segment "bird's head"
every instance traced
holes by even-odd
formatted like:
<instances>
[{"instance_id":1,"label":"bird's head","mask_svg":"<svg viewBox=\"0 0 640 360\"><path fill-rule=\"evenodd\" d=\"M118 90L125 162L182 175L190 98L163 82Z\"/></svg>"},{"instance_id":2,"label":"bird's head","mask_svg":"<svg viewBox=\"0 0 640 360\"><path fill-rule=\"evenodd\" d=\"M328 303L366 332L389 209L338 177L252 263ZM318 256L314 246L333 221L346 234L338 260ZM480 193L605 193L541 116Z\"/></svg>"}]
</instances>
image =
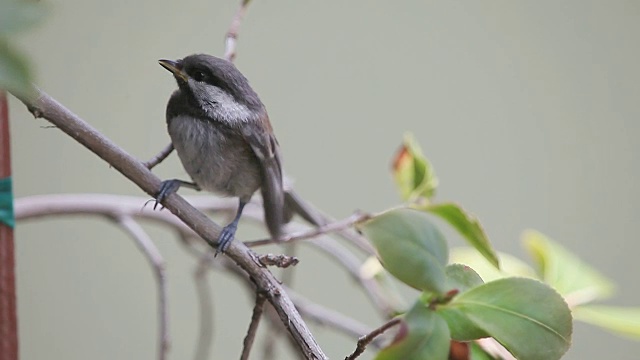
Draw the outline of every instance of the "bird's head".
<instances>
[{"instance_id":1,"label":"bird's head","mask_svg":"<svg viewBox=\"0 0 640 360\"><path fill-rule=\"evenodd\" d=\"M206 54L197 54L188 56L179 60L159 60L160 65L172 73L176 80L180 89L188 99L192 105L200 108L209 118L234 124L250 121L258 115L264 108L257 95L250 86L247 80L237 68L229 61Z\"/></svg>"}]
</instances>

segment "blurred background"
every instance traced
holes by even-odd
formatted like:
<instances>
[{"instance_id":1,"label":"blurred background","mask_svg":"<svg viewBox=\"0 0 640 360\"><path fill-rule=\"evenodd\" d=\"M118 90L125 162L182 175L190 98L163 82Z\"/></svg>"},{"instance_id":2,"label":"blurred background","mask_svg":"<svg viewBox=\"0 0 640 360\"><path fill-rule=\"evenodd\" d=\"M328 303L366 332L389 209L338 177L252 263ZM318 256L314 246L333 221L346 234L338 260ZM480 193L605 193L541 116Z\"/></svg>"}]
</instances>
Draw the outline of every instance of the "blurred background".
<instances>
[{"instance_id":1,"label":"blurred background","mask_svg":"<svg viewBox=\"0 0 640 360\"><path fill-rule=\"evenodd\" d=\"M237 64L266 104L283 151L285 167L300 194L334 217L346 217L356 209L379 211L400 201L389 173L390 160L406 131L412 131L433 163L441 184L437 199L458 201L479 217L497 250L525 257L519 240L523 229L534 228L556 240L618 283L618 293L610 304L631 306L639 304L637 218L640 208L639 170L640 98L640 3L633 1L455 1L253 1L239 34ZM239 1L92 1L48 1L50 15L40 27L17 39L36 69L38 85L136 157L148 159L168 143L164 115L166 100L177 85L156 60L203 52L222 56L224 35ZM156 291L151 271L131 240L104 219L75 217L23 222L16 228L21 359L153 359L156 353ZM16 197L55 193L145 194L105 163L41 119L36 120L13 98L11 104L14 178ZM198 314L192 275L196 264L178 244L175 235L162 227L146 226L168 263L173 360L193 358L197 336ZM301 293L374 327L381 322L349 277L321 255L302 249L295 282ZM213 359L238 359L254 299L229 275L214 273L210 278L215 303ZM574 344L565 359L637 359L640 344L619 338L581 322L574 329ZM332 359L342 358L353 350L355 342L328 329L312 326L318 341ZM153 171L163 178L186 176L175 155ZM258 238L265 230L240 227L240 239ZM464 243L450 231L447 238L455 245Z\"/></svg>"}]
</instances>

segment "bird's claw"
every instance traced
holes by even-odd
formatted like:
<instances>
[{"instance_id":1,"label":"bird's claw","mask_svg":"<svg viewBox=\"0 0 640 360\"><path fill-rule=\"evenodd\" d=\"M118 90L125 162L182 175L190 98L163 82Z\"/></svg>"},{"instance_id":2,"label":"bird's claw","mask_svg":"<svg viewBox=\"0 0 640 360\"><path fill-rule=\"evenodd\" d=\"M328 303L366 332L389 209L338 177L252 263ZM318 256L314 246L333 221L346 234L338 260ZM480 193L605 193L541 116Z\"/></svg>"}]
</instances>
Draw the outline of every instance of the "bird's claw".
<instances>
[{"instance_id":1,"label":"bird's claw","mask_svg":"<svg viewBox=\"0 0 640 360\"><path fill-rule=\"evenodd\" d=\"M161 211L164 207L160 203L166 199L170 195L174 193L179 189L180 185L180 181L175 179L170 180L166 180L161 183L160 189L154 198L156 199L153 208L155 211L159 204L162 206Z\"/></svg>"},{"instance_id":2,"label":"bird's claw","mask_svg":"<svg viewBox=\"0 0 640 360\"><path fill-rule=\"evenodd\" d=\"M223 228L221 232L218 239L218 244L215 255L216 257L220 253L224 253L228 248L233 240L237 229L237 225L235 223L231 223Z\"/></svg>"}]
</instances>

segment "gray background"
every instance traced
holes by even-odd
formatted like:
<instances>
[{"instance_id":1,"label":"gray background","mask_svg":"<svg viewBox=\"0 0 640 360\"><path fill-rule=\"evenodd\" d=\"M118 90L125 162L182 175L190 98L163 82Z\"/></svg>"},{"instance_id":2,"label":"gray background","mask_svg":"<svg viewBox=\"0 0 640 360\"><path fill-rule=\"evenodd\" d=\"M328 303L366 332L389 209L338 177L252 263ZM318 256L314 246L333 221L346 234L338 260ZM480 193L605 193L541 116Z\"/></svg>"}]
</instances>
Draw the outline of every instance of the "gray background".
<instances>
[{"instance_id":1,"label":"gray background","mask_svg":"<svg viewBox=\"0 0 640 360\"><path fill-rule=\"evenodd\" d=\"M620 284L614 305L637 305L640 291L637 285L637 217L640 200L637 163L640 105L640 20L640 4L634 1L495 1L491 2L377 1L255 1L242 28L237 63L266 104L283 150L287 172L297 179L297 190L320 208L339 218L357 209L379 211L399 201L388 171L390 159L406 130L413 131L436 168L441 184L438 199L460 201L480 218L497 249L524 256L518 237L525 228L535 228L559 241ZM222 38L237 6L237 1L50 1L50 16L42 26L19 40L34 62L41 87L137 157L147 159L168 142L164 121L164 106L176 83L156 62L159 58L177 58L197 51L222 55ZM17 231L18 289L22 359L152 359L155 355L155 290L150 271L132 242L113 226L99 219L51 219L20 224ZM84 192L142 195L141 191L58 130L41 128L49 123L34 119L14 100L11 104L15 189L18 196L53 193ZM165 229L148 227L168 261L173 339L171 359L192 358L198 318L191 275L194 264ZM373 326L380 322L346 276L324 258L305 251L296 281L303 293ZM238 358L252 300L230 276L216 274L211 281L216 297L215 359ZM579 323L567 359L636 359L640 345ZM325 329L314 327L318 340L331 358L340 359L353 349L353 342ZM175 156L154 171L164 178L185 175ZM453 244L462 242L449 232ZM255 234L244 228L239 235Z\"/></svg>"}]
</instances>

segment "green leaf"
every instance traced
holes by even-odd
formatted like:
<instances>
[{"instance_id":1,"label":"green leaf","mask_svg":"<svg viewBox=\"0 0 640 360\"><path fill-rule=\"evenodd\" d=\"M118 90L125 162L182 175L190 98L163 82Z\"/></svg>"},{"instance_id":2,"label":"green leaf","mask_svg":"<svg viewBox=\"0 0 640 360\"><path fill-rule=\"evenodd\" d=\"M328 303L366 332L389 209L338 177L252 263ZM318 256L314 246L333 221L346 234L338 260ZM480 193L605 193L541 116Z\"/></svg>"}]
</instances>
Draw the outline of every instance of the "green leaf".
<instances>
[{"instance_id":1,"label":"green leaf","mask_svg":"<svg viewBox=\"0 0 640 360\"><path fill-rule=\"evenodd\" d=\"M456 263L461 263L469 266L477 272L485 282L487 282L511 276L526 277L537 279L538 278L533 268L521 260L509 254L498 252L501 266L499 270L489 263L487 259L474 249L467 247L458 247L451 249L449 262Z\"/></svg>"},{"instance_id":2,"label":"green leaf","mask_svg":"<svg viewBox=\"0 0 640 360\"><path fill-rule=\"evenodd\" d=\"M382 265L394 276L406 284L418 289L433 292L439 295L443 294L447 291L445 279L445 268L448 258L448 248L443 236L423 212L405 208L388 211L358 226L371 241L376 249Z\"/></svg>"},{"instance_id":3,"label":"green leaf","mask_svg":"<svg viewBox=\"0 0 640 360\"><path fill-rule=\"evenodd\" d=\"M487 283L467 291L454 298L449 304L442 307L450 307L460 312L468 321L494 338L506 348L517 358L521 360L550 360L559 359L568 349L571 343L572 323L571 312L561 296L550 287L538 281L524 278L506 278Z\"/></svg>"},{"instance_id":4,"label":"green leaf","mask_svg":"<svg viewBox=\"0 0 640 360\"><path fill-rule=\"evenodd\" d=\"M458 341L467 341L489 336L485 331L477 327L474 323L470 322L466 315L459 310L445 305L436 307L438 312L445 320L450 328L451 338ZM447 289L454 289L459 291L457 296L466 291L481 285L484 283L478 274L468 266L459 264L451 264L446 267L447 285Z\"/></svg>"},{"instance_id":5,"label":"green leaf","mask_svg":"<svg viewBox=\"0 0 640 360\"><path fill-rule=\"evenodd\" d=\"M458 294L478 286L484 284L482 278L469 266L461 264L449 264L445 269L445 274L447 278L447 287L449 290L454 289L458 291Z\"/></svg>"},{"instance_id":6,"label":"green leaf","mask_svg":"<svg viewBox=\"0 0 640 360\"><path fill-rule=\"evenodd\" d=\"M419 146L411 134L406 134L402 145L396 155L393 162L392 168L395 180L403 200L412 202L422 198L429 199L434 195L438 184L438 180L435 176L432 166L428 160L423 154Z\"/></svg>"},{"instance_id":7,"label":"green leaf","mask_svg":"<svg viewBox=\"0 0 640 360\"><path fill-rule=\"evenodd\" d=\"M472 321L469 318L461 309L447 305L443 305L437 307L437 312L446 322L450 330L450 335L453 340L460 341L470 341L491 336L485 331L485 330L479 327Z\"/></svg>"},{"instance_id":8,"label":"green leaf","mask_svg":"<svg viewBox=\"0 0 640 360\"><path fill-rule=\"evenodd\" d=\"M590 305L576 307L573 311L574 317L579 320L602 327L623 336L636 340L640 340L640 308L632 308Z\"/></svg>"},{"instance_id":9,"label":"green leaf","mask_svg":"<svg viewBox=\"0 0 640 360\"><path fill-rule=\"evenodd\" d=\"M523 233L523 240L525 247L532 256L537 266L541 278L563 295L572 306L588 303L598 299L602 299L610 297L615 289L613 283L600 273L558 244L538 232L530 230Z\"/></svg>"},{"instance_id":10,"label":"green leaf","mask_svg":"<svg viewBox=\"0 0 640 360\"><path fill-rule=\"evenodd\" d=\"M38 23L42 20L46 12L41 3L34 1L2 0L4 1L0 1L0 36L11 35L29 28Z\"/></svg>"},{"instance_id":11,"label":"green leaf","mask_svg":"<svg viewBox=\"0 0 640 360\"><path fill-rule=\"evenodd\" d=\"M31 86L31 80L26 59L1 38L0 39L0 89L4 89L16 94L16 95L28 97L33 94L33 89Z\"/></svg>"},{"instance_id":12,"label":"green leaf","mask_svg":"<svg viewBox=\"0 0 640 360\"><path fill-rule=\"evenodd\" d=\"M409 312L402 316L404 320L399 324L400 328L393 342L388 346L380 351L375 358L375 360L422 360L426 359L433 360L445 360L448 358L450 343L449 331L446 322L432 310L428 309L425 305L418 301Z\"/></svg>"},{"instance_id":13,"label":"green leaf","mask_svg":"<svg viewBox=\"0 0 640 360\"><path fill-rule=\"evenodd\" d=\"M453 203L441 203L428 206L424 209L440 217L446 221L460 233L468 242L472 246L476 249L493 265L499 269L499 259L481 225L477 219L458 205Z\"/></svg>"}]
</instances>

